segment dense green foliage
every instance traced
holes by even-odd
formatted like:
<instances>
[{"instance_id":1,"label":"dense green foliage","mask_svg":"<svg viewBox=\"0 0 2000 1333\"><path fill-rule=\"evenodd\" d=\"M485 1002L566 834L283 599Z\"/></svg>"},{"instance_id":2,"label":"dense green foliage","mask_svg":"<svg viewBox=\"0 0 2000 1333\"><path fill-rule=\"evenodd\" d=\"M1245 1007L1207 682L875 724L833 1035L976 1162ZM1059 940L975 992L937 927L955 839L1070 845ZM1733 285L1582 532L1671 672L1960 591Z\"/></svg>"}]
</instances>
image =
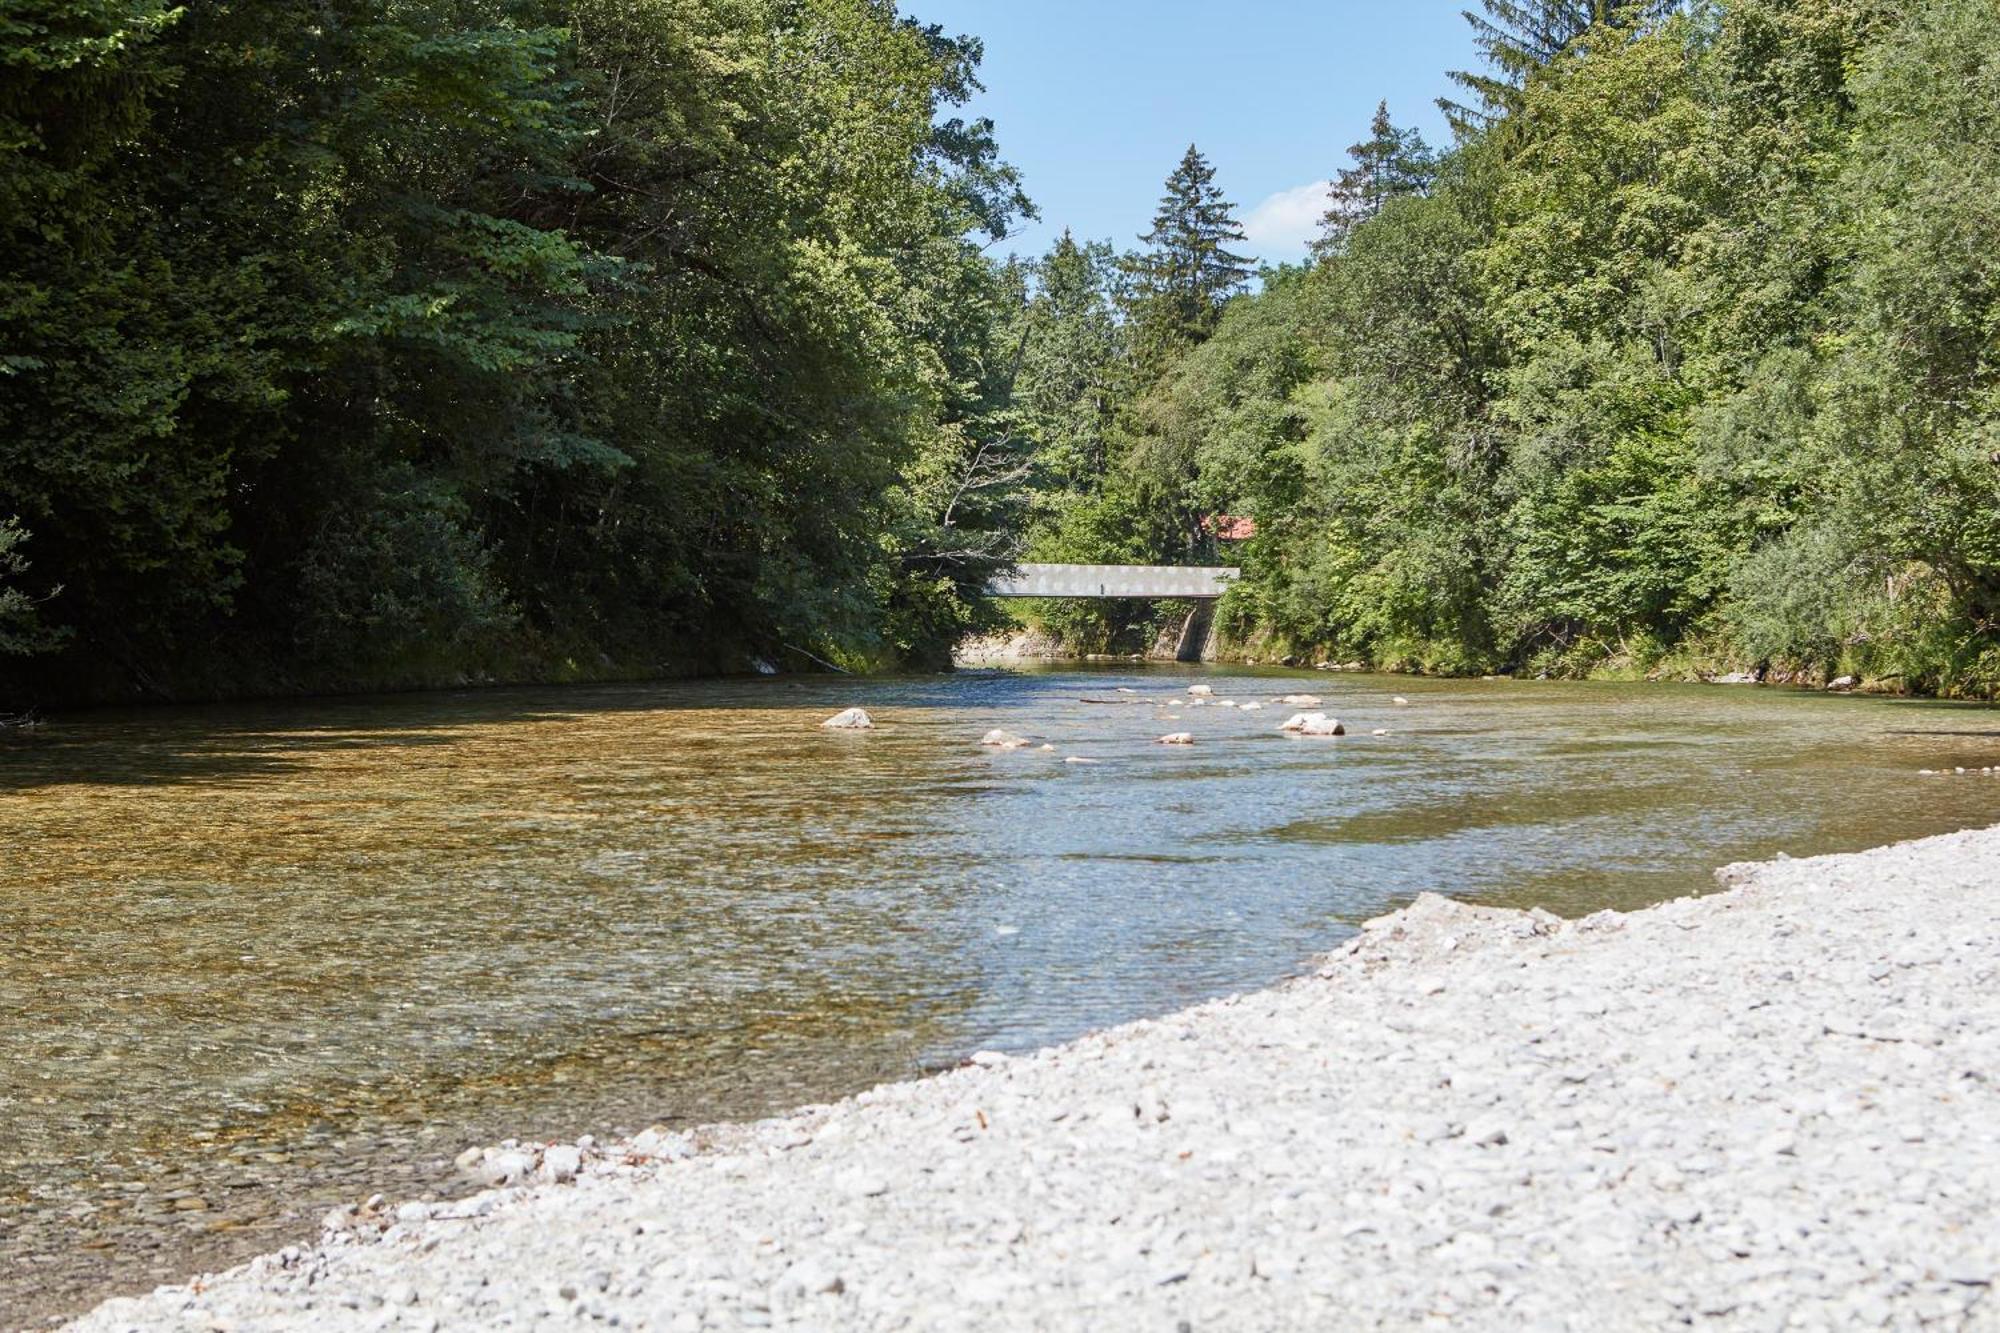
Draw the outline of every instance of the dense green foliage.
<instances>
[{"instance_id":1,"label":"dense green foliage","mask_svg":"<svg viewBox=\"0 0 2000 1333\"><path fill-rule=\"evenodd\" d=\"M1065 237L1044 258L995 263L983 253L1029 207L986 122L953 116L975 87L978 45L899 18L892 0L259 0L16 0L0 13L0 669L0 701L734 667L749 659L932 662L989 614L977 587L1008 560L1214 561L1218 515L1255 519L1223 624L1250 649L1446 671L1851 673L1920 690L1993 694L2000 676L2000 15L1989 0L1483 0L1475 35L1488 58L1442 152L1381 112L1334 170L1324 233L1309 264L1251 274L1234 210L1191 145L1134 252ZM1024 611L1080 649L1140 648L1172 608L1072 603Z\"/></svg>"},{"instance_id":2,"label":"dense green foliage","mask_svg":"<svg viewBox=\"0 0 2000 1333\"><path fill-rule=\"evenodd\" d=\"M1530 77L1565 53L1570 44L1597 25L1626 26L1641 24L1681 8L1684 0L1481 0L1481 12L1462 11L1473 30L1476 46L1488 65L1482 71L1453 71L1449 77L1478 102L1477 107L1444 98L1437 104L1460 134L1493 125L1498 118L1522 109L1522 90Z\"/></svg>"},{"instance_id":3,"label":"dense green foliage","mask_svg":"<svg viewBox=\"0 0 2000 1333\"><path fill-rule=\"evenodd\" d=\"M234 0L169 9L161 0L15 0L0 15L0 573L0 695L35 697L424 681L484 670L533 674L742 666L744 653L935 661L979 612L975 592L1016 524L994 457L1008 454L1006 359L994 340L1007 289L980 247L1026 205L984 122L945 118L972 90L978 47L900 19L889 0Z\"/></svg>"},{"instance_id":4,"label":"dense green foliage","mask_svg":"<svg viewBox=\"0 0 2000 1333\"><path fill-rule=\"evenodd\" d=\"M1076 499L1041 501L1037 550L1175 560L1216 554L1198 541L1200 515L1253 515L1258 534L1229 554L1249 575L1225 603L1225 626L1255 648L1440 670L1696 672L1739 667L1810 680L1850 673L1919 690L1990 695L2000 676L2000 15L1987 0L1734 0L1688 6L1488 5L1514 36L1488 85L1490 121L1438 158L1382 116L1337 182L1328 233L1311 267L1267 274L1262 292L1232 300L1212 332L1156 373L1140 374L1102 429L1107 467ZM1571 25L1537 47L1540 12ZM1104 640L1120 626L1100 621L1078 639Z\"/></svg>"}]
</instances>

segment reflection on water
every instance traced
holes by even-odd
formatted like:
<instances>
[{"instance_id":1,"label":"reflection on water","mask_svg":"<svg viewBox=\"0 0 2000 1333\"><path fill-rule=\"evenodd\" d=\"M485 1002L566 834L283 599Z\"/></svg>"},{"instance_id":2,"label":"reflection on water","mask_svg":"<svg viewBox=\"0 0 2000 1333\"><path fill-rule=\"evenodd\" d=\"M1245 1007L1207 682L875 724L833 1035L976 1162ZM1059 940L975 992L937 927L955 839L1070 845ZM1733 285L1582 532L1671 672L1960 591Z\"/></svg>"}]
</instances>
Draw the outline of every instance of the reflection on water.
<instances>
[{"instance_id":1,"label":"reflection on water","mask_svg":"<svg viewBox=\"0 0 2000 1333\"><path fill-rule=\"evenodd\" d=\"M1185 707L1179 671L967 675L912 681L769 681L471 693L76 717L0 750L0 899L8 939L0 971L0 1311L31 1316L279 1243L334 1201L454 1189L448 1158L471 1141L758 1114L910 1073L982 1046L1025 1047L1283 976L1364 920L1428 888L1575 913L1701 890L1720 861L1841 849L1994 821L2000 778L1917 779L1916 769L2000 765L2000 718L1980 709L1756 691L1311 676L1349 737L1304 741L1275 732L1299 673L1209 673L1219 697L1270 704L1264 712ZM857 702L878 718L872 734L823 733L818 720ZM975 741L996 725L1057 748L987 753ZM1148 744L1168 728L1195 732L1192 750Z\"/></svg>"}]
</instances>

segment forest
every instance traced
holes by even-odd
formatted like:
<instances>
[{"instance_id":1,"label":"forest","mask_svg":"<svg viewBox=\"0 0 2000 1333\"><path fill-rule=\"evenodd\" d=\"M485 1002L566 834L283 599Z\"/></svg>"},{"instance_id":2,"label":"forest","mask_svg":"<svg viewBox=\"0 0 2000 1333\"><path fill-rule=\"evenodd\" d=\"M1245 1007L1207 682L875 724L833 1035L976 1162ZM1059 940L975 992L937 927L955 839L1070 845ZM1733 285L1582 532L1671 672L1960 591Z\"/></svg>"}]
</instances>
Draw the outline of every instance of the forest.
<instances>
[{"instance_id":1,"label":"forest","mask_svg":"<svg viewBox=\"0 0 2000 1333\"><path fill-rule=\"evenodd\" d=\"M1253 520L1220 620L1237 650L1448 673L1766 677L1990 698L2000 679L2000 24L1991 0L1486 0L1473 21L1485 66L1455 75L1451 144L1430 145L1383 110L1351 149L1329 139L1330 205L1310 263L1257 267L1211 163L1191 144L1136 248L1066 235L1043 257L994 258L1031 203L988 121L969 116L981 44L901 16L889 0L217 0L23 0L0 21L0 704L742 669L754 658L793 668L937 667L963 637L1003 622L979 588L1010 560L1214 561L1218 516ZM1148 642L1160 607L1029 603L1008 612L1081 652Z\"/></svg>"},{"instance_id":2,"label":"forest","mask_svg":"<svg viewBox=\"0 0 2000 1333\"><path fill-rule=\"evenodd\" d=\"M983 250L1027 203L984 124L950 114L972 92L979 46L909 22L875 0L120 0L23 0L0 14L0 565L0 712L8 703L744 669L747 653L789 666L939 661L979 607L974 593L1017 536L1018 488L979 454L1006 434L1006 361L995 341L1006 290Z\"/></svg>"}]
</instances>

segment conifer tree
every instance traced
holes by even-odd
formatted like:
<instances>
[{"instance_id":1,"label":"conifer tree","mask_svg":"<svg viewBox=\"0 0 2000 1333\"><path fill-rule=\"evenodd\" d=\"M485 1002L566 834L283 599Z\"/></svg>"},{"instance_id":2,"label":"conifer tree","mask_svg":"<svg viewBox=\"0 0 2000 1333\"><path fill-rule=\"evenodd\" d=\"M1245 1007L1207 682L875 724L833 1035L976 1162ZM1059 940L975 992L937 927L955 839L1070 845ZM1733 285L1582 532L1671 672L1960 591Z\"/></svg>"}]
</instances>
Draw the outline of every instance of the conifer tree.
<instances>
[{"instance_id":1,"label":"conifer tree","mask_svg":"<svg viewBox=\"0 0 2000 1333\"><path fill-rule=\"evenodd\" d=\"M1516 111L1520 103L1520 91L1532 71L1552 61L1573 41L1597 24L1636 25L1682 9L1684 0L1481 0L1483 12L1462 11L1491 72L1451 71L1450 78L1477 98L1477 107L1442 98L1437 103L1457 133L1464 135Z\"/></svg>"},{"instance_id":2,"label":"conifer tree","mask_svg":"<svg viewBox=\"0 0 2000 1333\"><path fill-rule=\"evenodd\" d=\"M1396 128L1384 100L1375 112L1368 139L1347 149L1353 165L1340 171L1329 189L1329 206L1321 221L1322 233L1313 246L1314 255L1322 258L1339 251L1351 229L1378 214L1391 199L1427 192L1435 173L1435 157L1418 130Z\"/></svg>"},{"instance_id":3,"label":"conifer tree","mask_svg":"<svg viewBox=\"0 0 2000 1333\"><path fill-rule=\"evenodd\" d=\"M1148 248L1128 262L1134 283L1131 301L1139 357L1144 364L1157 365L1174 349L1201 342L1212 332L1228 299L1244 288L1252 271L1249 259L1226 248L1229 244L1247 239L1231 205L1214 181L1214 169L1192 143L1168 180L1151 230L1139 238Z\"/></svg>"}]
</instances>

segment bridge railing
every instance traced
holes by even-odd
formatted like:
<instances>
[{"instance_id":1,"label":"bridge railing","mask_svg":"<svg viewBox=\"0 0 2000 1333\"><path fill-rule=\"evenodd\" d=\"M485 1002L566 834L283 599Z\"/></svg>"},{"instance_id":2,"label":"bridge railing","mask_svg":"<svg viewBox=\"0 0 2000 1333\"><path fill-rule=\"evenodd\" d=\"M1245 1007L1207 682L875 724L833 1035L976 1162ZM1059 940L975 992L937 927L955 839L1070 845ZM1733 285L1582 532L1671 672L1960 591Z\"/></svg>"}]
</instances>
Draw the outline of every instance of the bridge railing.
<instances>
[{"instance_id":1,"label":"bridge railing","mask_svg":"<svg viewBox=\"0 0 2000 1333\"><path fill-rule=\"evenodd\" d=\"M1218 598L1241 573L1240 567L1154 566L1024 563L990 581L987 592L999 598L1108 598L1200 600Z\"/></svg>"}]
</instances>

